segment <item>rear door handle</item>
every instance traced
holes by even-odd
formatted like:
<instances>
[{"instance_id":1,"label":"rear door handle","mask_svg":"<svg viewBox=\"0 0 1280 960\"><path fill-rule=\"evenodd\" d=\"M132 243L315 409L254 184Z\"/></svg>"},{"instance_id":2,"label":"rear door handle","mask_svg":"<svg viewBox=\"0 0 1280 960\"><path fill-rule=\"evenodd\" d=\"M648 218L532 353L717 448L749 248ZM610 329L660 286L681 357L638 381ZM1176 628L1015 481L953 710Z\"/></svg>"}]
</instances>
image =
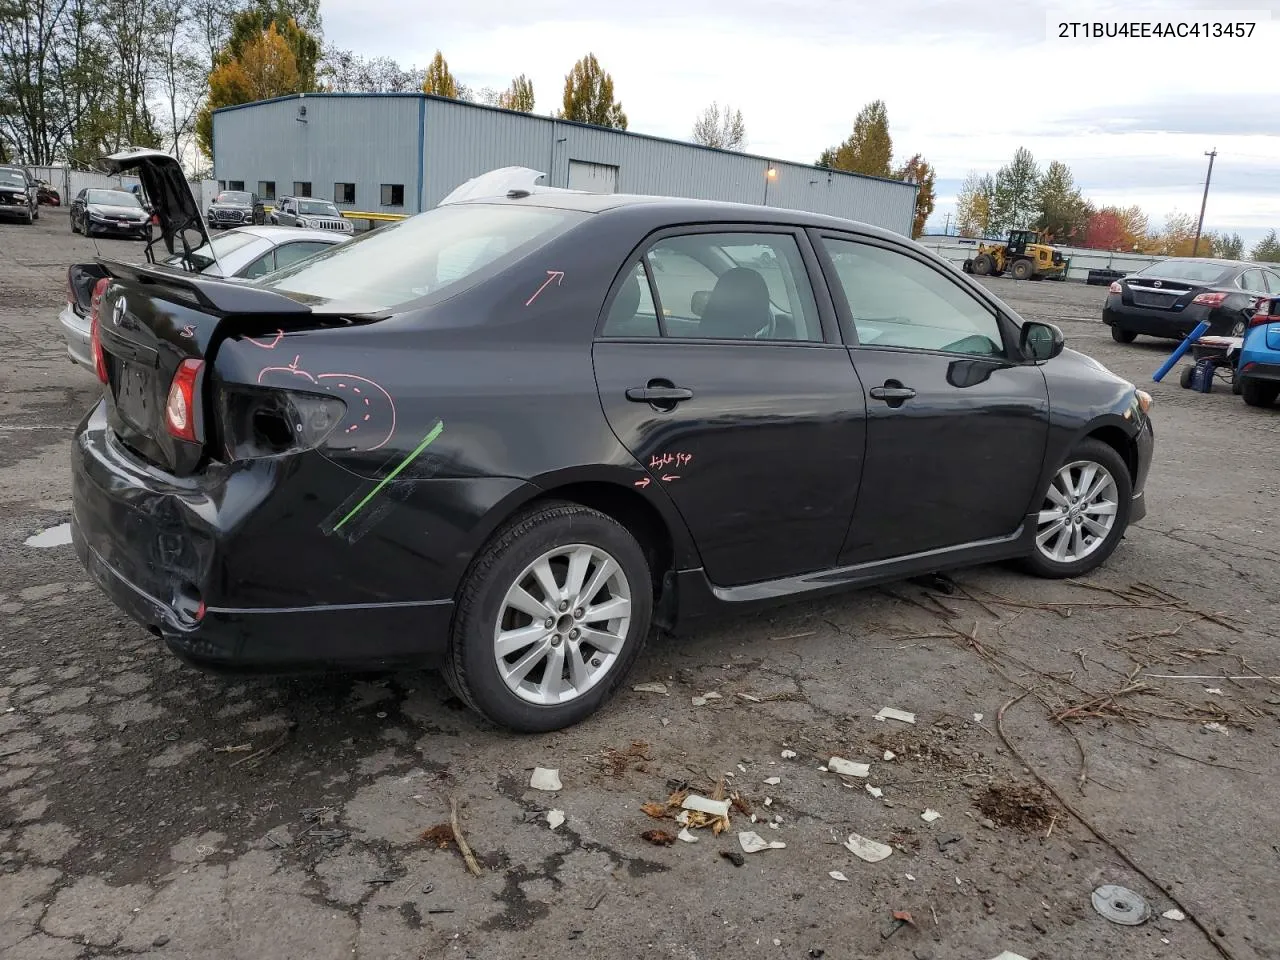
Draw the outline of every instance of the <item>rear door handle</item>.
<instances>
[{"instance_id":1,"label":"rear door handle","mask_svg":"<svg viewBox=\"0 0 1280 960\"><path fill-rule=\"evenodd\" d=\"M887 385L879 387L873 387L868 391L871 398L892 403L896 402L900 403L916 396L916 390L899 385Z\"/></svg>"},{"instance_id":2,"label":"rear door handle","mask_svg":"<svg viewBox=\"0 0 1280 960\"><path fill-rule=\"evenodd\" d=\"M691 389L673 386L647 386L645 387L635 387L627 389L625 395L629 401L645 403L670 404L692 399L694 394Z\"/></svg>"}]
</instances>

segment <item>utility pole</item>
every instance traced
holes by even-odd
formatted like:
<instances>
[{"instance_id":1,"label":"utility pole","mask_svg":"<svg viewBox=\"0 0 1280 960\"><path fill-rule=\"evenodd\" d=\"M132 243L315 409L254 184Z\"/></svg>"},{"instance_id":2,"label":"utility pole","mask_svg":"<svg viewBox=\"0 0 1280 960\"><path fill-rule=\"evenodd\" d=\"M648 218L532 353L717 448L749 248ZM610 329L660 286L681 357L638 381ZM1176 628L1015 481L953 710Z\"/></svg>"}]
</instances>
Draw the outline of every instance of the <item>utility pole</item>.
<instances>
[{"instance_id":1,"label":"utility pole","mask_svg":"<svg viewBox=\"0 0 1280 960\"><path fill-rule=\"evenodd\" d=\"M1198 255L1198 246L1200 241L1212 172L1214 160L1216 156L1216 148L1204 154L1209 157L1209 162L1202 201L1201 209L1197 226L1192 255L1194 257Z\"/></svg>"},{"instance_id":2,"label":"utility pole","mask_svg":"<svg viewBox=\"0 0 1280 960\"><path fill-rule=\"evenodd\" d=\"M949 236L949 227L952 215L949 211L945 216L944 229L944 235Z\"/></svg>"}]
</instances>

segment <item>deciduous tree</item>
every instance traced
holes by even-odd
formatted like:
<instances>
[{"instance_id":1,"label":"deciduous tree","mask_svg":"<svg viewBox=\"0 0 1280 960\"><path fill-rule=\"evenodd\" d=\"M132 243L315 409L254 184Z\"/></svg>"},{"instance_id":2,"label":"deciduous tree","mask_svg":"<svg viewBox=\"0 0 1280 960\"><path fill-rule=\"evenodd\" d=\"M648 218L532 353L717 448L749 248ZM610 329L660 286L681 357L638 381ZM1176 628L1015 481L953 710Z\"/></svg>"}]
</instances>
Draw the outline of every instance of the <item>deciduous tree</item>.
<instances>
[{"instance_id":1,"label":"deciduous tree","mask_svg":"<svg viewBox=\"0 0 1280 960\"><path fill-rule=\"evenodd\" d=\"M1092 249L1117 252L1131 249L1122 220L1117 209L1113 207L1105 207L1094 212L1089 219L1084 240L1085 246Z\"/></svg>"},{"instance_id":2,"label":"deciduous tree","mask_svg":"<svg viewBox=\"0 0 1280 960\"><path fill-rule=\"evenodd\" d=\"M981 175L975 171L970 171L961 187L957 200L956 227L960 236L975 238L981 238L988 235L990 222L992 197L994 193L994 183L991 175Z\"/></svg>"},{"instance_id":3,"label":"deciduous tree","mask_svg":"<svg viewBox=\"0 0 1280 960\"><path fill-rule=\"evenodd\" d=\"M1038 214L1034 226L1058 242L1079 242L1083 240L1087 232L1093 208L1084 198L1075 184L1069 166L1059 161L1051 161L1038 183L1035 198Z\"/></svg>"},{"instance_id":4,"label":"deciduous tree","mask_svg":"<svg viewBox=\"0 0 1280 960\"><path fill-rule=\"evenodd\" d=\"M627 126L627 119L620 102L614 100L614 84L611 75L602 69L594 54L590 53L576 62L565 78L562 105L560 116L565 119L625 130Z\"/></svg>"},{"instance_id":5,"label":"deciduous tree","mask_svg":"<svg viewBox=\"0 0 1280 960\"><path fill-rule=\"evenodd\" d=\"M918 185L912 229L912 237L918 237L922 234L925 224L935 207L935 187L936 173L932 165L927 162L921 154L914 154L895 173L895 178Z\"/></svg>"},{"instance_id":6,"label":"deciduous tree","mask_svg":"<svg viewBox=\"0 0 1280 960\"><path fill-rule=\"evenodd\" d=\"M1273 229L1251 249L1251 258L1258 261L1271 262L1280 262L1280 240L1277 236L1277 231Z\"/></svg>"},{"instance_id":7,"label":"deciduous tree","mask_svg":"<svg viewBox=\"0 0 1280 960\"><path fill-rule=\"evenodd\" d=\"M728 106L721 109L716 101L705 108L694 124L691 139L695 143L705 146L734 151L743 149L746 144L746 128L741 110L735 110Z\"/></svg>"},{"instance_id":8,"label":"deciduous tree","mask_svg":"<svg viewBox=\"0 0 1280 960\"><path fill-rule=\"evenodd\" d=\"M212 111L217 108L300 92L301 78L296 58L290 45L272 23L254 40L243 45L239 56L227 59L216 67L209 76L209 93L206 107L197 122L197 137L204 152L212 157Z\"/></svg>"},{"instance_id":9,"label":"deciduous tree","mask_svg":"<svg viewBox=\"0 0 1280 960\"><path fill-rule=\"evenodd\" d=\"M1219 258L1237 260L1244 259L1244 243L1238 233L1213 236L1212 255Z\"/></svg>"},{"instance_id":10,"label":"deciduous tree","mask_svg":"<svg viewBox=\"0 0 1280 960\"><path fill-rule=\"evenodd\" d=\"M839 145L824 152L819 161L819 165L861 174L886 177L891 176L891 169L893 146L889 130L886 107L882 100L876 100L862 108L855 118L853 130L849 137Z\"/></svg>"},{"instance_id":11,"label":"deciduous tree","mask_svg":"<svg viewBox=\"0 0 1280 960\"><path fill-rule=\"evenodd\" d=\"M1038 217L1037 192L1041 176L1039 168L1030 150L1019 147L1010 163L1000 168L995 177L991 206L991 215L988 229L998 235L1004 236L1011 230L1030 228Z\"/></svg>"},{"instance_id":12,"label":"deciduous tree","mask_svg":"<svg viewBox=\"0 0 1280 960\"><path fill-rule=\"evenodd\" d=\"M535 99L532 81L526 75L522 74L513 80L509 88L500 95L498 105L506 109L529 113L534 110Z\"/></svg>"},{"instance_id":13,"label":"deciduous tree","mask_svg":"<svg viewBox=\"0 0 1280 960\"><path fill-rule=\"evenodd\" d=\"M426 70L425 78L422 85L423 92L443 97L459 99L459 87L455 77L453 76L441 51L437 50Z\"/></svg>"}]
</instances>

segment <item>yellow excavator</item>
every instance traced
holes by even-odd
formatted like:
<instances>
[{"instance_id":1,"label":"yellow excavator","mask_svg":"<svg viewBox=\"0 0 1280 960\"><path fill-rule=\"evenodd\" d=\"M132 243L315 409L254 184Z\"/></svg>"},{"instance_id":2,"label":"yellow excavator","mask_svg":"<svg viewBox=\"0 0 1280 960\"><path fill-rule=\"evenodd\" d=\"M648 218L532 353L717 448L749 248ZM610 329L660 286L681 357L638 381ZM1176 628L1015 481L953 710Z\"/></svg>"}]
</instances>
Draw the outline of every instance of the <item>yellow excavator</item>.
<instances>
[{"instance_id":1,"label":"yellow excavator","mask_svg":"<svg viewBox=\"0 0 1280 960\"><path fill-rule=\"evenodd\" d=\"M1038 232L1030 230L1013 230L1005 243L981 244L972 258L964 261L963 268L965 272L983 276L1000 276L1007 272L1017 280L1065 279L1069 261Z\"/></svg>"}]
</instances>

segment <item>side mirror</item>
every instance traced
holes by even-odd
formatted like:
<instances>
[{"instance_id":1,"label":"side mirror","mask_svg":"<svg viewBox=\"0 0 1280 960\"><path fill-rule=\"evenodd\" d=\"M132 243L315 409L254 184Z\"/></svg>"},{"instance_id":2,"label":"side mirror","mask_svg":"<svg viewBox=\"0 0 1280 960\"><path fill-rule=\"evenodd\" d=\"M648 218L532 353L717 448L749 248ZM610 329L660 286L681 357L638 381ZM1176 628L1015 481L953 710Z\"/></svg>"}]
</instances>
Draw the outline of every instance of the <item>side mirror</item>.
<instances>
[{"instance_id":1,"label":"side mirror","mask_svg":"<svg viewBox=\"0 0 1280 960\"><path fill-rule=\"evenodd\" d=\"M1056 325L1034 321L1025 321L1021 327L1019 343L1021 352L1026 359L1038 362L1050 360L1058 356L1063 351L1065 343L1062 331Z\"/></svg>"},{"instance_id":2,"label":"side mirror","mask_svg":"<svg viewBox=\"0 0 1280 960\"><path fill-rule=\"evenodd\" d=\"M710 295L710 291L703 290L694 292L691 297L690 309L693 315L697 317L701 317L705 311Z\"/></svg>"}]
</instances>

